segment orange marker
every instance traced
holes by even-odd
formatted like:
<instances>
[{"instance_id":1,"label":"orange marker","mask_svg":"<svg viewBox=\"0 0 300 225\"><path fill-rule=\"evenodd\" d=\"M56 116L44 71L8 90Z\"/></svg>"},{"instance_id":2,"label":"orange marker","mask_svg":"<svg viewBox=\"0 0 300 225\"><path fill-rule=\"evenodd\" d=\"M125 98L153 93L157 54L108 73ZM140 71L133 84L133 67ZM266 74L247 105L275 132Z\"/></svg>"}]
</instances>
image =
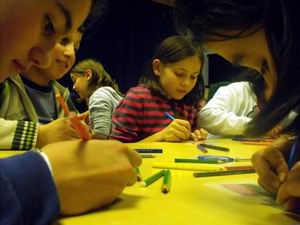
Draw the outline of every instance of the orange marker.
<instances>
[{"instance_id":1,"label":"orange marker","mask_svg":"<svg viewBox=\"0 0 300 225\"><path fill-rule=\"evenodd\" d=\"M74 127L82 139L82 140L86 141L90 139L91 139L91 135L90 134L81 122L77 115L75 114L77 113L71 112L69 114L69 118L73 127Z\"/></svg>"},{"instance_id":2,"label":"orange marker","mask_svg":"<svg viewBox=\"0 0 300 225\"><path fill-rule=\"evenodd\" d=\"M68 106L65 102L63 98L60 93L57 93L56 96L56 98L63 110L66 116L68 116L70 112Z\"/></svg>"}]
</instances>

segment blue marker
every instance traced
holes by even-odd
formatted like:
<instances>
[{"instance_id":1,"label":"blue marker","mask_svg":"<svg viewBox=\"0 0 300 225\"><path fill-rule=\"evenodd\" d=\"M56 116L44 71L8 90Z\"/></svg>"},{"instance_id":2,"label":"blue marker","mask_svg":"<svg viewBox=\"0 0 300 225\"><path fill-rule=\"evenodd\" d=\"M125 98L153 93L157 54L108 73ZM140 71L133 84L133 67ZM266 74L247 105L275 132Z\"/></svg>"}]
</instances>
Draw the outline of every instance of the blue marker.
<instances>
[{"instance_id":1,"label":"blue marker","mask_svg":"<svg viewBox=\"0 0 300 225\"><path fill-rule=\"evenodd\" d=\"M298 140L297 138L292 146L291 152L289 157L288 164L290 170L293 167L297 160L297 144Z\"/></svg>"},{"instance_id":2,"label":"blue marker","mask_svg":"<svg viewBox=\"0 0 300 225\"><path fill-rule=\"evenodd\" d=\"M166 112L164 112L164 115L168 118L173 121L174 120L176 119L168 113Z\"/></svg>"}]
</instances>

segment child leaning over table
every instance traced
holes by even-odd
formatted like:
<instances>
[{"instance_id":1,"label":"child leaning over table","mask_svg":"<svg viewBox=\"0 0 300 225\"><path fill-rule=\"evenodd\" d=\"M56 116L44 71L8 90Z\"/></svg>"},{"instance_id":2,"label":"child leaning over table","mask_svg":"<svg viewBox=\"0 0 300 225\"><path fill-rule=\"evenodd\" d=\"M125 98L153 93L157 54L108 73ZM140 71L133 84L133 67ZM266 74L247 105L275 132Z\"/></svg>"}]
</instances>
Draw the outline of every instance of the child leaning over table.
<instances>
[{"instance_id":1,"label":"child leaning over table","mask_svg":"<svg viewBox=\"0 0 300 225\"><path fill-rule=\"evenodd\" d=\"M146 68L146 70L140 80L140 84L136 87L131 88L127 94L117 107L113 115L113 128L111 138L124 142L134 142L141 141L145 142L166 141L171 141L175 142L188 140L191 138L194 140L206 139L208 133L203 129L197 129L196 124L198 111L197 110L197 104L203 96L204 87L201 72L204 57L200 47L187 36L173 36L164 40L157 49L155 55ZM173 121L165 116L166 112L175 118Z\"/></svg>"}]
</instances>

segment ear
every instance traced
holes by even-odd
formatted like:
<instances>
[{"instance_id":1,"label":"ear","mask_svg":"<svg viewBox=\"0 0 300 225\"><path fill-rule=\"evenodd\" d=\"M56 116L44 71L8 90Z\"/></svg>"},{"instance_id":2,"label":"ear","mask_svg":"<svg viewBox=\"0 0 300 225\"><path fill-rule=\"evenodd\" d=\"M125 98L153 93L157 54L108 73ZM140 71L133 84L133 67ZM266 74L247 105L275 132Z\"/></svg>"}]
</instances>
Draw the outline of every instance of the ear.
<instances>
[{"instance_id":1,"label":"ear","mask_svg":"<svg viewBox=\"0 0 300 225\"><path fill-rule=\"evenodd\" d=\"M156 76L160 76L161 72L161 63L159 59L155 59L152 61L152 65L154 73Z\"/></svg>"},{"instance_id":2,"label":"ear","mask_svg":"<svg viewBox=\"0 0 300 225\"><path fill-rule=\"evenodd\" d=\"M92 77L92 71L90 69L86 69L84 73L84 74L87 78L87 80L90 80Z\"/></svg>"}]
</instances>

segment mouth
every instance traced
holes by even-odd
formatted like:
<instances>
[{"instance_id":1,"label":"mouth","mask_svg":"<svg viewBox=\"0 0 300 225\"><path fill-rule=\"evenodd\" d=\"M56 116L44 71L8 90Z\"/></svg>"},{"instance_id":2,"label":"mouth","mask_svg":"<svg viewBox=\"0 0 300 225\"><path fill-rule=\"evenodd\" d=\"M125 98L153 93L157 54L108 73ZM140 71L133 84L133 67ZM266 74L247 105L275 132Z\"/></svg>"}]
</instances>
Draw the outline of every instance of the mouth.
<instances>
[{"instance_id":1,"label":"mouth","mask_svg":"<svg viewBox=\"0 0 300 225\"><path fill-rule=\"evenodd\" d=\"M68 63L65 61L61 60L57 59L59 60L56 60L56 62L65 68L68 68Z\"/></svg>"}]
</instances>

